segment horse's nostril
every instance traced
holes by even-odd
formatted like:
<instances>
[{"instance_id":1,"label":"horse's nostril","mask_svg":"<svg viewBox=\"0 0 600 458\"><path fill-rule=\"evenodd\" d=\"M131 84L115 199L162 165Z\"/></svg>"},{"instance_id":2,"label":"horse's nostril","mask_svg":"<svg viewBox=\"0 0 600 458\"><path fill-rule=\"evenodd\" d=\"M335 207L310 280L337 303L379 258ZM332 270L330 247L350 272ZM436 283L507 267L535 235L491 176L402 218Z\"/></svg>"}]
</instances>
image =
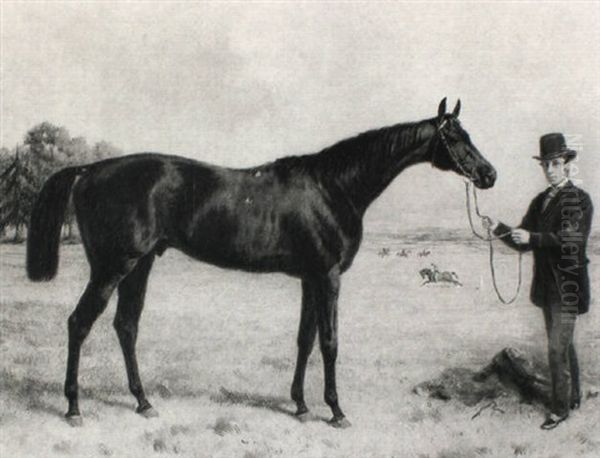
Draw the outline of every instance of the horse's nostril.
<instances>
[{"instance_id":1,"label":"horse's nostril","mask_svg":"<svg viewBox=\"0 0 600 458\"><path fill-rule=\"evenodd\" d=\"M480 173L478 182L480 187L486 189L484 188L489 188L493 186L495 182L495 177L496 179L495 173L487 171L485 172L487 173Z\"/></svg>"},{"instance_id":2,"label":"horse's nostril","mask_svg":"<svg viewBox=\"0 0 600 458\"><path fill-rule=\"evenodd\" d=\"M489 167L482 167L478 169L481 184L485 187L488 188L493 186L496 180L496 172L493 168Z\"/></svg>"}]
</instances>

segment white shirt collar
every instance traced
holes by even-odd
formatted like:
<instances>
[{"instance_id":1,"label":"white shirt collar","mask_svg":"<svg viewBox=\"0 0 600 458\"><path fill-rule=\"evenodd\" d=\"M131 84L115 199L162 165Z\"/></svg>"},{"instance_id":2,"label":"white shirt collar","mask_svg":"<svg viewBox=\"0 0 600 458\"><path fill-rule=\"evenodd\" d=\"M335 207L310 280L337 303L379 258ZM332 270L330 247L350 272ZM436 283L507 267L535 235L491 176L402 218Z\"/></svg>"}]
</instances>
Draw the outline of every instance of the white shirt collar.
<instances>
[{"instance_id":1,"label":"white shirt collar","mask_svg":"<svg viewBox=\"0 0 600 458\"><path fill-rule=\"evenodd\" d=\"M569 181L570 180L566 177L562 179L557 185L553 185L551 184L547 187L550 189L554 188L555 189L560 189L564 187Z\"/></svg>"}]
</instances>

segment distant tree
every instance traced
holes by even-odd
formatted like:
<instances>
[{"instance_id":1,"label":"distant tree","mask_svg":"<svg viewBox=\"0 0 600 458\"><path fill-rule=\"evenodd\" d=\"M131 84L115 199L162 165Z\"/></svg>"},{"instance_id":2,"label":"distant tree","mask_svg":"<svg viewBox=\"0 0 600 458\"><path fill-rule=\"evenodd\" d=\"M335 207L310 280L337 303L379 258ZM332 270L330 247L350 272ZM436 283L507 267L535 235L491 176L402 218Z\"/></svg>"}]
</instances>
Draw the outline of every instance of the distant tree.
<instances>
[{"instance_id":1,"label":"distant tree","mask_svg":"<svg viewBox=\"0 0 600 458\"><path fill-rule=\"evenodd\" d=\"M37 181L37 190L41 189L43 182L52 174L61 168L65 162L67 162L68 154L64 151L70 140L68 132L65 128L58 127L48 122L44 122L33 127L25 134L24 143L24 148L28 153L30 169Z\"/></svg>"},{"instance_id":2,"label":"distant tree","mask_svg":"<svg viewBox=\"0 0 600 458\"><path fill-rule=\"evenodd\" d=\"M23 239L23 231L27 224L37 194L39 181L32 170L26 153L22 152L17 147L13 161L4 169L0 175L0 232L4 232L8 225L15 227L14 241L19 241Z\"/></svg>"},{"instance_id":3,"label":"distant tree","mask_svg":"<svg viewBox=\"0 0 600 458\"><path fill-rule=\"evenodd\" d=\"M4 165L4 161L11 161L12 163L12 153L9 148L4 147L0 147L0 170L4 170L3 163Z\"/></svg>"},{"instance_id":4,"label":"distant tree","mask_svg":"<svg viewBox=\"0 0 600 458\"><path fill-rule=\"evenodd\" d=\"M85 162L90 152L90 148L87 141L84 137L75 137L70 139L68 143L64 145L64 162L71 164L79 164Z\"/></svg>"},{"instance_id":5,"label":"distant tree","mask_svg":"<svg viewBox=\"0 0 600 458\"><path fill-rule=\"evenodd\" d=\"M2 175L4 171L6 171L10 165L11 165L15 158L14 157L14 152L9 149L5 147L1 147L0 150L0 175Z\"/></svg>"},{"instance_id":6,"label":"distant tree","mask_svg":"<svg viewBox=\"0 0 600 458\"><path fill-rule=\"evenodd\" d=\"M9 149L5 147L0 147L0 191L4 184L4 180L6 177L5 171L6 173L14 160L13 154ZM6 226L3 222L3 219L0 213L0 237L4 236ZM0 203L3 199L2 194L0 194ZM0 209L1 212L1 206Z\"/></svg>"},{"instance_id":7,"label":"distant tree","mask_svg":"<svg viewBox=\"0 0 600 458\"><path fill-rule=\"evenodd\" d=\"M24 145L16 150L0 148L0 235L8 225L15 227L15 238L20 239L25 228L34 202L43 184L49 176L64 167L97 161L122 154L121 150L106 141L100 141L90 146L84 137L71 137L67 129L45 121L29 129L24 137ZM69 203L65 217L66 237L72 237L75 220L73 205Z\"/></svg>"},{"instance_id":8,"label":"distant tree","mask_svg":"<svg viewBox=\"0 0 600 458\"><path fill-rule=\"evenodd\" d=\"M69 143L70 139L68 131L63 127L59 127L45 121L33 127L26 133L24 141L25 145L29 146L31 153L35 155L52 155L56 150L56 149Z\"/></svg>"},{"instance_id":9,"label":"distant tree","mask_svg":"<svg viewBox=\"0 0 600 458\"><path fill-rule=\"evenodd\" d=\"M31 153L34 174L39 178L38 191L49 176L65 166L73 165L84 162L89 153L90 149L85 138L81 137L72 138L66 128L56 126L48 122L42 122L29 130L25 136L25 142ZM68 238L72 238L75 219L73 205L69 204L65 216L65 223Z\"/></svg>"},{"instance_id":10,"label":"distant tree","mask_svg":"<svg viewBox=\"0 0 600 458\"><path fill-rule=\"evenodd\" d=\"M89 158L91 162L118 156L123 154L122 150L105 141L100 141L95 143L93 147Z\"/></svg>"},{"instance_id":11,"label":"distant tree","mask_svg":"<svg viewBox=\"0 0 600 458\"><path fill-rule=\"evenodd\" d=\"M71 138L67 129L63 127L59 127L47 122L42 122L29 130L25 136L25 143L29 148L35 160L48 163L61 168L66 165L79 164L96 161L116 156L121 155L122 151L108 142L102 140L90 147L84 137L77 137Z\"/></svg>"}]
</instances>

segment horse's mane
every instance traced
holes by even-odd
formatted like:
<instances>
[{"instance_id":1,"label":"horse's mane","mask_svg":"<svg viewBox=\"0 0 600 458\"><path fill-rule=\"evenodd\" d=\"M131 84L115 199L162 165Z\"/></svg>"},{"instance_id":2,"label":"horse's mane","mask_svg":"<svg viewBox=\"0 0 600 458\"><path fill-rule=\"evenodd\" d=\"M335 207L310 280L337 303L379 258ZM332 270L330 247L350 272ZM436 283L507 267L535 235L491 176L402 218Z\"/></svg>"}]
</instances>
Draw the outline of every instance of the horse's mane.
<instances>
[{"instance_id":1,"label":"horse's mane","mask_svg":"<svg viewBox=\"0 0 600 458\"><path fill-rule=\"evenodd\" d=\"M362 169L375 167L385 158L381 156L398 148L403 149L415 144L419 139L422 127L430 121L426 120L421 122L404 123L382 128L370 130L340 141L316 153L283 157L273 162L271 166L281 174L289 174L306 173L323 178L333 178L342 175L355 173Z\"/></svg>"}]
</instances>

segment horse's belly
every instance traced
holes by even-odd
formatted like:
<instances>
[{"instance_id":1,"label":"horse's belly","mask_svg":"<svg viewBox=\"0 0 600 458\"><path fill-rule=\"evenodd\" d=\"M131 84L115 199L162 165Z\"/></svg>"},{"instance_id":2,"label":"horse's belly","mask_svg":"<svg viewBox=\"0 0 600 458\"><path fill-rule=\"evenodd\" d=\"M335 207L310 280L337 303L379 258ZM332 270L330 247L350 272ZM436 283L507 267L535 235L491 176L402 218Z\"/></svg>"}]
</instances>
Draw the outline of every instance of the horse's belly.
<instances>
[{"instance_id":1,"label":"horse's belly","mask_svg":"<svg viewBox=\"0 0 600 458\"><path fill-rule=\"evenodd\" d=\"M188 255L198 260L212 264L220 267L247 271L252 272L281 272L293 275L298 274L300 270L295 259L291 255L284 253L272 253L258 250L254 251L244 249L238 250L228 246L201 247L185 245L175 246Z\"/></svg>"},{"instance_id":2,"label":"horse's belly","mask_svg":"<svg viewBox=\"0 0 600 458\"><path fill-rule=\"evenodd\" d=\"M290 245L281 234L277 227L247 222L236 224L221 224L213 220L211 224L199 224L190 236L181 238L173 245L185 253L199 260L222 267L257 272L282 272L293 274L298 273L297 258L293 256Z\"/></svg>"}]
</instances>

